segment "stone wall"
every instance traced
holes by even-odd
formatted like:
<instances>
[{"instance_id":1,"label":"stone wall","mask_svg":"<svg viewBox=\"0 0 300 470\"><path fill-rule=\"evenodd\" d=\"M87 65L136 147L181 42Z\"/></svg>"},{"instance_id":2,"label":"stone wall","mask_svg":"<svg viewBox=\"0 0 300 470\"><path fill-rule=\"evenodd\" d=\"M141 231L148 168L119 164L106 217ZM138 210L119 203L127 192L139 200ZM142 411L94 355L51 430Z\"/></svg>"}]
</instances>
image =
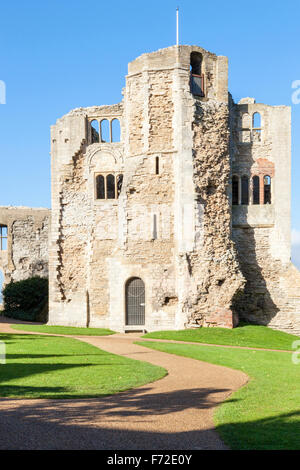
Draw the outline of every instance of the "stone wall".
<instances>
[{"instance_id":1,"label":"stone wall","mask_svg":"<svg viewBox=\"0 0 300 470\"><path fill-rule=\"evenodd\" d=\"M240 319L269 326L295 334L300 334L300 297L297 290L300 285L300 273L290 262L290 194L291 190L290 177L290 108L282 106L273 107L261 104L256 104L254 99L247 98L231 108L232 138L232 174L240 176L245 175L249 177L250 185L249 205L236 205L232 207L233 219L233 238L237 248L239 261L246 283L243 294L236 299L235 308L238 312ZM271 204L264 204L263 178L266 174L271 177ZM252 180L253 175L259 176L260 180L259 192L260 204L253 205ZM261 114L261 127L259 139L253 131L252 115L257 112Z\"/></svg>"},{"instance_id":2,"label":"stone wall","mask_svg":"<svg viewBox=\"0 0 300 470\"><path fill-rule=\"evenodd\" d=\"M228 108L225 103L211 102L207 103L197 102L195 109L195 119L193 124L194 138L194 184L198 202L202 208L202 243L189 255L190 274L194 288L193 295L188 297L186 301L186 308L188 316L188 325L215 326L213 325L232 327L238 321L234 318L233 305L234 299L242 292L245 281L239 268L236 251L231 238L231 209L228 194L228 185L230 170L228 119Z\"/></svg>"},{"instance_id":3,"label":"stone wall","mask_svg":"<svg viewBox=\"0 0 300 470\"><path fill-rule=\"evenodd\" d=\"M7 227L8 232L7 249L0 252L0 268L4 274L4 282L17 281L25 279L33 276L48 277L48 242L50 210L46 209L36 209L24 207L2 207L0 209L0 224Z\"/></svg>"}]
</instances>

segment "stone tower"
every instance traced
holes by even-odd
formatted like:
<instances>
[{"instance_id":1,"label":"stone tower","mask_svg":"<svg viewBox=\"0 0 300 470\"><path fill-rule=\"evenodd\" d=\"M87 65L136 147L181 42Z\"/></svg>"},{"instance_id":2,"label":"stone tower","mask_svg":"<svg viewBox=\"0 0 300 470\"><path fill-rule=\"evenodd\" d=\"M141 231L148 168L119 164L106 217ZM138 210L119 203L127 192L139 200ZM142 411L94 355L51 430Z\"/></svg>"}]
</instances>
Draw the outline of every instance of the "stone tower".
<instances>
[{"instance_id":1,"label":"stone tower","mask_svg":"<svg viewBox=\"0 0 300 470\"><path fill-rule=\"evenodd\" d=\"M230 160L229 149L229 116L226 57L219 57L198 47L186 46L175 46L149 54L145 54L130 63L122 103L117 105L75 109L58 121L52 128L52 220L50 258L50 322L77 325L107 326L121 331L143 325L144 329L181 328L192 324L234 326L232 304L245 282L238 265L236 252L231 237L231 210L229 192ZM115 119L119 120L121 128L121 142L113 142L112 131L107 139L103 137L104 120L108 120L110 130ZM140 307L131 297L135 289L138 297L145 289Z\"/></svg>"},{"instance_id":2,"label":"stone tower","mask_svg":"<svg viewBox=\"0 0 300 470\"><path fill-rule=\"evenodd\" d=\"M246 316L244 288L249 288L249 270L244 252L248 233L238 231L241 217L248 224L248 213L238 195L234 216L236 226L232 227L232 201L231 178L233 169L239 173L242 164L246 165L249 179L255 129L249 128L251 144L247 161L241 157L238 136L246 130L240 122L240 109L250 104L234 104L228 92L228 66L226 57L213 54L197 46L174 46L148 54L144 54L129 64L122 102L116 105L75 109L57 121L51 132L52 150L52 218L50 240L50 306L49 323L56 324L109 327L117 331L136 329L177 329L192 326L235 326L241 311ZM289 254L289 244L284 242L285 256ZM120 139L114 130L119 123Z\"/></svg>"}]
</instances>

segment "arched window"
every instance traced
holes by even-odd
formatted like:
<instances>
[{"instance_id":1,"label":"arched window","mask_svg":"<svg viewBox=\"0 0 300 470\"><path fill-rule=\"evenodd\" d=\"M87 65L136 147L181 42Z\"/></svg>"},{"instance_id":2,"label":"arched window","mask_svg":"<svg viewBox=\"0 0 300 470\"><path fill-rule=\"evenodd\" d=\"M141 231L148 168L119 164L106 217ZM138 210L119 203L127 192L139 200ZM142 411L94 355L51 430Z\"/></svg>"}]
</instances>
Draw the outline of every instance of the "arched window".
<instances>
[{"instance_id":1,"label":"arched window","mask_svg":"<svg viewBox=\"0 0 300 470\"><path fill-rule=\"evenodd\" d=\"M260 113L256 112L255 112L252 117L252 125L253 129L261 129L261 117Z\"/></svg>"},{"instance_id":2,"label":"arched window","mask_svg":"<svg viewBox=\"0 0 300 470\"><path fill-rule=\"evenodd\" d=\"M115 118L111 122L111 130L112 142L120 142L120 135L121 133L120 128L120 124L119 120Z\"/></svg>"},{"instance_id":3,"label":"arched window","mask_svg":"<svg viewBox=\"0 0 300 470\"><path fill-rule=\"evenodd\" d=\"M104 143L110 142L110 135L109 122L107 119L103 119L101 122L101 142Z\"/></svg>"},{"instance_id":4,"label":"arched window","mask_svg":"<svg viewBox=\"0 0 300 470\"><path fill-rule=\"evenodd\" d=\"M261 135L262 131L261 126L261 117L260 113L256 112L255 112L252 117L252 141L255 142L261 142Z\"/></svg>"},{"instance_id":5,"label":"arched window","mask_svg":"<svg viewBox=\"0 0 300 470\"><path fill-rule=\"evenodd\" d=\"M234 205L238 205L239 203L239 180L238 176L233 175L235 176L232 177L232 204Z\"/></svg>"},{"instance_id":6,"label":"arched window","mask_svg":"<svg viewBox=\"0 0 300 470\"><path fill-rule=\"evenodd\" d=\"M191 93L194 95L203 97L204 95L204 78L202 72L202 56L203 55L198 52L192 52L190 58L191 81Z\"/></svg>"},{"instance_id":7,"label":"arched window","mask_svg":"<svg viewBox=\"0 0 300 470\"><path fill-rule=\"evenodd\" d=\"M106 175L98 174L95 179L96 191L96 199L114 199L118 198L121 192L123 179L122 173L117 175L111 174Z\"/></svg>"},{"instance_id":8,"label":"arched window","mask_svg":"<svg viewBox=\"0 0 300 470\"><path fill-rule=\"evenodd\" d=\"M97 120L93 120L92 122L91 120L91 143L99 143L99 123Z\"/></svg>"},{"instance_id":9,"label":"arched window","mask_svg":"<svg viewBox=\"0 0 300 470\"><path fill-rule=\"evenodd\" d=\"M241 183L241 204L244 205L248 205L249 203L249 180L247 176L242 176Z\"/></svg>"},{"instance_id":10,"label":"arched window","mask_svg":"<svg viewBox=\"0 0 300 470\"><path fill-rule=\"evenodd\" d=\"M252 190L253 200L253 204L260 204L260 183L259 176L253 176L252 181Z\"/></svg>"},{"instance_id":11,"label":"arched window","mask_svg":"<svg viewBox=\"0 0 300 470\"><path fill-rule=\"evenodd\" d=\"M264 176L264 204L271 204L271 177L269 176Z\"/></svg>"},{"instance_id":12,"label":"arched window","mask_svg":"<svg viewBox=\"0 0 300 470\"><path fill-rule=\"evenodd\" d=\"M242 128L245 129L250 129L251 127L251 118L249 113L243 113L242 118Z\"/></svg>"},{"instance_id":13,"label":"arched window","mask_svg":"<svg viewBox=\"0 0 300 470\"><path fill-rule=\"evenodd\" d=\"M115 199L115 178L113 174L109 174L106 178L106 183L107 199Z\"/></svg>"},{"instance_id":14,"label":"arched window","mask_svg":"<svg viewBox=\"0 0 300 470\"><path fill-rule=\"evenodd\" d=\"M123 175L121 174L117 176L117 196L118 198L121 192L123 180Z\"/></svg>"},{"instance_id":15,"label":"arched window","mask_svg":"<svg viewBox=\"0 0 300 470\"><path fill-rule=\"evenodd\" d=\"M96 198L99 199L105 199L105 184L104 177L101 175L97 175L96 178Z\"/></svg>"}]
</instances>

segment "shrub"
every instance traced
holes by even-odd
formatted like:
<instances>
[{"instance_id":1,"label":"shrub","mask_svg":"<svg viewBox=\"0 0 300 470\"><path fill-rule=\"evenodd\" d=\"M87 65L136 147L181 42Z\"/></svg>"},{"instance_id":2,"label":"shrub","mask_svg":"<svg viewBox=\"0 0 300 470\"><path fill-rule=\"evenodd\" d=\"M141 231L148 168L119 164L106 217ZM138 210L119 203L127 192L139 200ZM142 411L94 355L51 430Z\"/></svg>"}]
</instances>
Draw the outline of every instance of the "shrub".
<instances>
[{"instance_id":1,"label":"shrub","mask_svg":"<svg viewBox=\"0 0 300 470\"><path fill-rule=\"evenodd\" d=\"M48 307L48 279L37 277L33 277L25 280L14 282L12 281L4 287L3 291L4 313L7 317L28 321L38 321L45 322L47 321Z\"/></svg>"}]
</instances>

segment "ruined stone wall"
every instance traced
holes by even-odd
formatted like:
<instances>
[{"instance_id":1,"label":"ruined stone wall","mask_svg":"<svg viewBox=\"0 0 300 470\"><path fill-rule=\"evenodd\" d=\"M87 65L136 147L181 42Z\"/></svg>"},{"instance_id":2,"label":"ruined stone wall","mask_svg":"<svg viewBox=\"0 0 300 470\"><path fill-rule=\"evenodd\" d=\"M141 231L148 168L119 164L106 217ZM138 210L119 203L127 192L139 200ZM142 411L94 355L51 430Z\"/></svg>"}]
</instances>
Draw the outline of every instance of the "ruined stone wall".
<instances>
[{"instance_id":1,"label":"ruined stone wall","mask_svg":"<svg viewBox=\"0 0 300 470\"><path fill-rule=\"evenodd\" d=\"M109 327L117 331L125 331L125 286L130 277L140 277L145 283L145 330L208 326L234 327L238 317L251 319L255 316L277 328L289 329L299 321L293 319L299 299L291 283L293 269L290 264L289 193L290 117L286 107L266 107L246 98L238 106L228 99L227 58L213 54L195 46L175 46L141 56L129 64L123 102L116 105L77 109L58 120L52 131L52 215L50 245L50 323ZM263 177L267 173L272 179L272 204L258 206L251 204L231 208L230 178L232 174ZM121 125L121 143L92 141L91 121L118 118ZM99 175L123 175L123 185L117 199L96 199L95 177ZM194 96L191 92L190 60L192 51L202 56L204 96ZM255 110L262 112L262 129L253 129L251 117Z\"/></svg>"},{"instance_id":2,"label":"ruined stone wall","mask_svg":"<svg viewBox=\"0 0 300 470\"><path fill-rule=\"evenodd\" d=\"M241 292L245 282L239 267L236 250L231 239L231 208L229 202L228 191L230 168L229 148L228 107L225 103L212 102L197 102L195 108L195 117L193 125L194 171L194 181L196 196L201 209L202 238L196 249L188 255L188 260L190 275L193 280L193 294L187 298L185 307L188 312L188 325L221 326L231 327L237 322L234 317L233 304L235 299Z\"/></svg>"},{"instance_id":3,"label":"ruined stone wall","mask_svg":"<svg viewBox=\"0 0 300 470\"><path fill-rule=\"evenodd\" d=\"M0 224L6 226L8 232L7 245L7 249L0 252L0 267L4 274L5 283L12 281L19 281L33 276L48 277L48 242L50 210L46 209L36 209L24 207L0 207Z\"/></svg>"},{"instance_id":4,"label":"ruined stone wall","mask_svg":"<svg viewBox=\"0 0 300 470\"><path fill-rule=\"evenodd\" d=\"M290 109L284 106L273 107L255 103L254 99L244 99L231 109L233 126L232 131L232 174L240 177L244 175L249 176L249 204L232 206L233 220L233 236L238 252L241 269L247 281L244 292L236 301L235 307L239 314L240 319L269 326L300 335L300 297L297 290L300 286L300 273L291 265L290 257ZM263 176L271 176L271 204L264 204ZM253 204L253 183L251 178L255 175L260 177L260 204ZM261 116L261 129L258 136L253 129L252 115L258 111Z\"/></svg>"}]
</instances>

